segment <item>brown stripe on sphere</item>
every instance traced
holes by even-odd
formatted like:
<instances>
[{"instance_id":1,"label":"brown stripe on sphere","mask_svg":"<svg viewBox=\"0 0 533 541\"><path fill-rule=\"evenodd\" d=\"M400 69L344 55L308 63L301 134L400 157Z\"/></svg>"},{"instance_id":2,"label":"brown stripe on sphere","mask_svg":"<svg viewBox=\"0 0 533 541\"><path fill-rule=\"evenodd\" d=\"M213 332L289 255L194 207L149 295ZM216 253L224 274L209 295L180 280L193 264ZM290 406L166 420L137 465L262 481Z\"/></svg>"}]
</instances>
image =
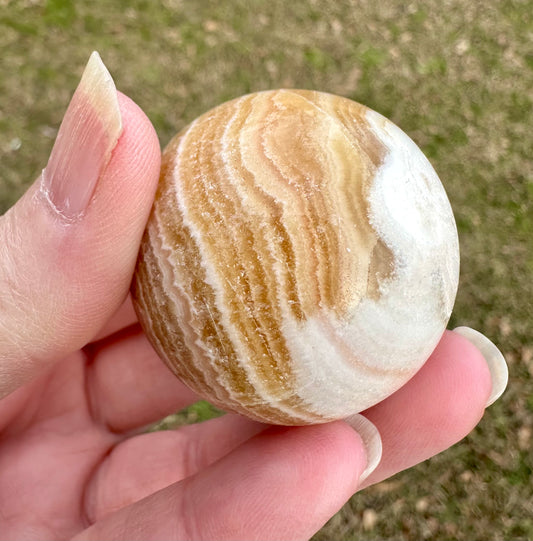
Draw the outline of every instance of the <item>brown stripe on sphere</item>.
<instances>
[{"instance_id":1,"label":"brown stripe on sphere","mask_svg":"<svg viewBox=\"0 0 533 541\"><path fill-rule=\"evenodd\" d=\"M272 418L275 422L286 423L295 419L302 423L309 419L309 414L300 419L297 412L297 400L290 388L285 389L287 405L295 408L290 417L273 408L255 393L238 359L232 343L224 329L213 291L207 283L200 255L192 234L184 224L175 198L172 175L174 165L173 152L167 152L163 161L161 179L149 227L150 234L146 234L143 241L137 267L137 278L134 283L133 294L143 326L150 329L149 335L155 348L176 375L201 395L208 393L213 403L227 409L242 410L243 405L252 416L259 419ZM274 393L280 389L279 381L284 375L278 376L277 380L272 377L271 353L266 348L276 346L276 336L271 334L268 343L256 319L251 321L244 319L244 327L239 317L251 288L245 283L239 296L231 299L232 323L238 326L242 335L250 337L251 347L257 352L263 350L256 367L264 378L271 378ZM179 293L175 288L163 287L162 271L164 267L181 289L190 292L190 300L179 299L181 310L189 316L178 316L175 306ZM242 255L232 250L228 256L237 264L237 273L243 272L242 264L238 263ZM191 341L199 340L205 346L206 352L190 351ZM195 337L187 343L184 336L187 332ZM151 299L144 293L144 289L151 291ZM264 299L263 306L269 306L268 299ZM163 249L162 242L171 249ZM234 293L237 288L229 285ZM225 241L221 248L228 247ZM201 201L205 209L206 201ZM278 358L281 349L278 345ZM218 262L223 265L228 262Z\"/></svg>"},{"instance_id":2,"label":"brown stripe on sphere","mask_svg":"<svg viewBox=\"0 0 533 541\"><path fill-rule=\"evenodd\" d=\"M222 151L218 144L224 137L223 130L229 119L224 117L214 124L210 122L211 130L206 130L200 121L195 123L183 136L180 142L174 176L170 183L178 181L181 185L181 204L186 210L188 221L195 230L195 235L202 239L201 257L216 269L216 274L223 277L219 284L218 297L223 296L223 303L220 307L213 292L210 298L193 303L201 310L204 304L209 307L209 318L217 320L217 335L226 333L221 315L222 310L240 337L240 348L245 350L244 356L264 383L269 394L281 405L285 404L293 409L293 415L297 415L299 406L290 381L290 357L281 334L275 323L278 319L275 283L265 261L267 253L261 246L264 242L264 236L253 228L257 225L240 203L222 162L219 158ZM244 373L233 348L236 344L224 339L224 363L228 363L230 370ZM231 392L239 392L238 400L250 405L265 404L264 399L258 400L254 393L250 392L244 398L235 386L241 382L241 377L234 377ZM210 330L200 338L208 344L211 339ZM217 363L217 352L211 361ZM230 217L230 223L223 224Z\"/></svg>"}]
</instances>

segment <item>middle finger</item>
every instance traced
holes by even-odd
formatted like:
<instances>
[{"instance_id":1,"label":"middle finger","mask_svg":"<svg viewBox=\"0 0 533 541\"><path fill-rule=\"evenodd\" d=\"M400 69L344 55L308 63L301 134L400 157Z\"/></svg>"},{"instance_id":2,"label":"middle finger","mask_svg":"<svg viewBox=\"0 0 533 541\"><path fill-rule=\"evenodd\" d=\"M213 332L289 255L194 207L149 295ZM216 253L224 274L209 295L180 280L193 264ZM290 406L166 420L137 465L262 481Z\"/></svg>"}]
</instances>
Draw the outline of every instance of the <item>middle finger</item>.
<instances>
[{"instance_id":1,"label":"middle finger","mask_svg":"<svg viewBox=\"0 0 533 541\"><path fill-rule=\"evenodd\" d=\"M86 368L86 379L91 411L96 421L106 426L113 432L121 433L141 428L197 401L199 397L176 378L156 354L139 325L134 325L99 342L91 344L87 349L90 360Z\"/></svg>"}]
</instances>

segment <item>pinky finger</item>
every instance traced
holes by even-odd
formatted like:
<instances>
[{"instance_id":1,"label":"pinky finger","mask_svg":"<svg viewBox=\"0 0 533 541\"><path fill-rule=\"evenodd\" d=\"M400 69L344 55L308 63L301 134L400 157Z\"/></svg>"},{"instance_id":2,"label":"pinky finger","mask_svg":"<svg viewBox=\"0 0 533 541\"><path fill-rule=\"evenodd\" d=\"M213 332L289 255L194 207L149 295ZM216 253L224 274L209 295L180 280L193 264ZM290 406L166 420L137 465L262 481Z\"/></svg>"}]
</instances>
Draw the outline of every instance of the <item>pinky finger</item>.
<instances>
[{"instance_id":1,"label":"pinky finger","mask_svg":"<svg viewBox=\"0 0 533 541\"><path fill-rule=\"evenodd\" d=\"M382 461L362 486L371 485L419 463L443 451L462 439L475 427L482 417L491 394L491 388L499 383L491 380L491 369L480 350L458 333L447 331L430 358L412 380L390 397L363 413L379 429L383 446Z\"/></svg>"}]
</instances>

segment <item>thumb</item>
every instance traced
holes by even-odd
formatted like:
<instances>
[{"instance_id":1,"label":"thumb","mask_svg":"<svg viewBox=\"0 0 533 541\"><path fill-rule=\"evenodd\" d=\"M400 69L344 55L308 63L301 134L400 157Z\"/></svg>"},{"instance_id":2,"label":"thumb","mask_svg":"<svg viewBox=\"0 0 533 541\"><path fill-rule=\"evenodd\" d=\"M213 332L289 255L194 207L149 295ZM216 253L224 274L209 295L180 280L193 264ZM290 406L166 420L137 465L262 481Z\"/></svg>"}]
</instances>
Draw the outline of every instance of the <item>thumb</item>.
<instances>
[{"instance_id":1,"label":"thumb","mask_svg":"<svg viewBox=\"0 0 533 541\"><path fill-rule=\"evenodd\" d=\"M20 201L0 219L0 398L30 380L56 360L84 346L121 304L127 294L141 237L151 206L159 174L160 150L156 134L144 113L128 98L117 92L112 79L97 53L93 53L67 110L46 168Z\"/></svg>"}]
</instances>

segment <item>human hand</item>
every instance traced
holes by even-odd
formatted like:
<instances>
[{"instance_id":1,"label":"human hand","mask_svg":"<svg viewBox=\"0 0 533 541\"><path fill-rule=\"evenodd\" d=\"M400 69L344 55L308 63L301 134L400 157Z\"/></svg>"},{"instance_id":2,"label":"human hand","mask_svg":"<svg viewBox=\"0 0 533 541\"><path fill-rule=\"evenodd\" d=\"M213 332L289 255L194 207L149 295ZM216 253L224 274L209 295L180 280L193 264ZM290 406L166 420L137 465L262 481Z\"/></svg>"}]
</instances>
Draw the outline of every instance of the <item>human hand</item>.
<instances>
[{"instance_id":1,"label":"human hand","mask_svg":"<svg viewBox=\"0 0 533 541\"><path fill-rule=\"evenodd\" d=\"M364 414L378 428L384 448L380 464L362 484L361 476L370 461L375 466L374 448L344 421L309 427L269 427L232 414L174 431L142 433L144 426L198 399L176 380L157 357L139 329L127 294L139 244L157 184L160 151L157 138L147 118L128 98L116 92L103 67L94 56L69 108L46 170L18 203L0 221L0 519L1 539L306 539L319 529L357 490L411 466L447 448L468 433L480 419L492 389L489 371L481 352L457 333L447 332L429 361L405 387ZM501 380L492 382L493 394L502 388Z\"/></svg>"}]
</instances>

